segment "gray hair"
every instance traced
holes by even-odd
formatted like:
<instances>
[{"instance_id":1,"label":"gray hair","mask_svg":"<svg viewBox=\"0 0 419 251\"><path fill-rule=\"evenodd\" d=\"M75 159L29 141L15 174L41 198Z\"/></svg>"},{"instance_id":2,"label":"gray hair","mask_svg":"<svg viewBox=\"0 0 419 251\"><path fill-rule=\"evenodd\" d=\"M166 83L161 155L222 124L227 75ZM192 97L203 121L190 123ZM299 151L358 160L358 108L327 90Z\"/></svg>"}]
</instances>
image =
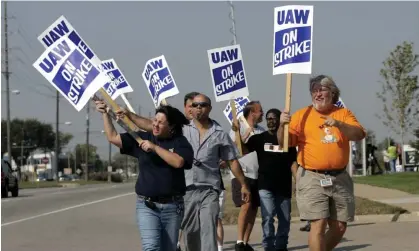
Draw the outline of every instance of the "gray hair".
<instances>
[{"instance_id":1,"label":"gray hair","mask_svg":"<svg viewBox=\"0 0 419 251\"><path fill-rule=\"evenodd\" d=\"M314 87L314 85L319 84L323 87L327 87L331 91L332 95L332 100L333 104L336 104L339 100L340 94L340 90L337 86L333 79L331 77L324 75L319 75L312 78L310 78L310 93Z\"/></svg>"}]
</instances>

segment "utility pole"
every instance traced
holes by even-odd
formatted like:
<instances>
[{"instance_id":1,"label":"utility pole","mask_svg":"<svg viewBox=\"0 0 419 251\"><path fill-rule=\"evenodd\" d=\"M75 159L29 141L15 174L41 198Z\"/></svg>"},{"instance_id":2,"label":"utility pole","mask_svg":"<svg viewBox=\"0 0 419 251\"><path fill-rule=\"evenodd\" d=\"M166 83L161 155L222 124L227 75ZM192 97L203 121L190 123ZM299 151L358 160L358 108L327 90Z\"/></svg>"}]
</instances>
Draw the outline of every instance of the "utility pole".
<instances>
[{"instance_id":1,"label":"utility pole","mask_svg":"<svg viewBox=\"0 0 419 251\"><path fill-rule=\"evenodd\" d=\"M57 181L59 181L59 143L60 145L59 138L59 98L59 93L57 90L56 95L56 123L55 142L55 169L56 167L55 173Z\"/></svg>"},{"instance_id":2,"label":"utility pole","mask_svg":"<svg viewBox=\"0 0 419 251\"><path fill-rule=\"evenodd\" d=\"M90 102L88 102L87 107L86 124L86 159L85 176L85 180L88 181L88 173L89 155L89 137L90 115L89 117L90 111Z\"/></svg>"},{"instance_id":3,"label":"utility pole","mask_svg":"<svg viewBox=\"0 0 419 251\"><path fill-rule=\"evenodd\" d=\"M11 135L10 102L10 87L9 82L10 76L9 67L8 52L9 54L8 39L8 22L7 7L7 3L5 0L3 3L4 11L3 10L4 19L4 23L3 21L4 27L4 60L5 68L3 72L6 82L6 107L7 119L6 117L7 123L7 148L9 160L10 164L12 164L12 150Z\"/></svg>"},{"instance_id":4,"label":"utility pole","mask_svg":"<svg viewBox=\"0 0 419 251\"><path fill-rule=\"evenodd\" d=\"M232 22L232 27L230 29L231 34L232 32L233 37L233 41L231 43L232 45L236 45L237 43L236 29L235 25L234 10L233 2L231 1L229 1L230 9L230 18Z\"/></svg>"}]
</instances>

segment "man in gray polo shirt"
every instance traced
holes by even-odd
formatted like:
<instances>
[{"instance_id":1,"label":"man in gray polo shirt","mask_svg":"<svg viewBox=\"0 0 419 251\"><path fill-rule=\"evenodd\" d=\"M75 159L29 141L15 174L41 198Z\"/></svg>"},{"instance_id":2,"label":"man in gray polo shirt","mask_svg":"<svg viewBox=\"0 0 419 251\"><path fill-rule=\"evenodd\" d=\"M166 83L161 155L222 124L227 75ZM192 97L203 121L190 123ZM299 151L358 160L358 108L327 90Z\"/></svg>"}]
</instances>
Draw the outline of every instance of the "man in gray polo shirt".
<instances>
[{"instance_id":1,"label":"man in gray polo shirt","mask_svg":"<svg viewBox=\"0 0 419 251\"><path fill-rule=\"evenodd\" d=\"M234 175L239 181L241 185L241 199L247 203L250 199L250 193L238 160L239 155L237 149L228 134L224 132L221 126L215 121L209 118L209 114L212 108L210 99L206 96L201 94L195 97L192 105L193 109L192 111L194 119L190 124L184 127L184 135L192 146L194 150L195 157L193 167L185 173L187 190L185 197L185 212L182 226L186 251L212 251L217 250L216 231L218 212L219 214L219 195L221 192L221 178L219 174L219 160L230 161L230 167Z\"/></svg>"},{"instance_id":2,"label":"man in gray polo shirt","mask_svg":"<svg viewBox=\"0 0 419 251\"><path fill-rule=\"evenodd\" d=\"M254 249L248 244L255 220L258 208L260 206L260 202L257 179L258 177L258 170L259 166L256 151L249 153L245 148L245 144L252 135L258 134L264 132L264 128L258 125L263 119L263 110L259 101L252 101L247 104L243 110L243 116L247 122L243 123L240 123L240 132L242 143L244 156L239 159L240 164L244 172L245 178L251 192L252 196L250 203L243 203L240 197L240 184L231 172L232 195L233 201L236 207L240 207L240 212L238 218L238 233L237 242L235 246L235 251L253 251ZM233 128L230 132L230 136L234 142L235 140L235 132L238 126L233 126Z\"/></svg>"},{"instance_id":3,"label":"man in gray polo shirt","mask_svg":"<svg viewBox=\"0 0 419 251\"><path fill-rule=\"evenodd\" d=\"M238 160L239 155L237 149L228 134L224 132L221 126L215 121L209 118L209 114L212 108L211 101L207 96L200 94L195 97L192 104L192 113L194 118L191 123L183 128L183 134L192 146L194 150L194 160L193 167L185 173L185 178L187 189L186 195L184 196L185 204L185 210L181 228L183 232L184 243L186 251L213 251L217 250L217 240L216 235L217 219L219 211L219 193L221 193L221 179L219 171L219 164L220 160L229 161L231 170L241 185L241 197L244 202L249 202L251 196ZM122 112L129 118L140 128L147 131L152 131L152 121L125 110L123 112L117 111L120 117Z\"/></svg>"}]
</instances>

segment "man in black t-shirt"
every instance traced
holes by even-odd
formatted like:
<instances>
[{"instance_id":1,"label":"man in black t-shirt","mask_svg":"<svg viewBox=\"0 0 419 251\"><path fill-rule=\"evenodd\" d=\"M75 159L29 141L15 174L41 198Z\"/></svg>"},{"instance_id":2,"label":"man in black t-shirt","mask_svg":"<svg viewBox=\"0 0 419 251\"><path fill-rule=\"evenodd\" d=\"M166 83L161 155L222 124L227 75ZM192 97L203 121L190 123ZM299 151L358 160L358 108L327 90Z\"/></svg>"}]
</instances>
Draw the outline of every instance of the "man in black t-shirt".
<instances>
[{"instance_id":1,"label":"man in black t-shirt","mask_svg":"<svg viewBox=\"0 0 419 251\"><path fill-rule=\"evenodd\" d=\"M259 169L258 172L258 184L262 219L263 239L262 243L265 251L278 250L287 250L289 230L290 232L291 209L292 177L296 175L297 165L296 160L297 152L295 147L289 148L288 152L283 152L280 148L277 139L277 132L279 125L279 121L281 112L277 109L270 109L266 114L266 118L268 131L250 137L246 145L249 152L256 151L258 158ZM278 227L276 235L274 229L274 216L276 215L278 219Z\"/></svg>"}]
</instances>

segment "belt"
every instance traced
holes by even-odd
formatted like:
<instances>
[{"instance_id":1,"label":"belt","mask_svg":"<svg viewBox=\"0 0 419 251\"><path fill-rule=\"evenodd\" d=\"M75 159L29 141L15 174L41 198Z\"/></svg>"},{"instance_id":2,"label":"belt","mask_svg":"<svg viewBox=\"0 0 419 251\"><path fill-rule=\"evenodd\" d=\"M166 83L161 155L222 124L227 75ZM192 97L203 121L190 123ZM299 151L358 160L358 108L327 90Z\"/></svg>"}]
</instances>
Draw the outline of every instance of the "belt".
<instances>
[{"instance_id":1,"label":"belt","mask_svg":"<svg viewBox=\"0 0 419 251\"><path fill-rule=\"evenodd\" d=\"M213 186L207 185L190 185L186 187L186 191L199 190L205 190L214 189Z\"/></svg>"},{"instance_id":2,"label":"belt","mask_svg":"<svg viewBox=\"0 0 419 251\"><path fill-rule=\"evenodd\" d=\"M303 169L309 171L321 174L327 175L336 176L346 171L346 167L342 169L336 170L323 170L319 169L321 170L315 169L307 169L301 166Z\"/></svg>"},{"instance_id":3,"label":"belt","mask_svg":"<svg viewBox=\"0 0 419 251\"><path fill-rule=\"evenodd\" d=\"M183 199L183 196L179 195L169 196L152 196L150 197L141 195L137 195L138 198L153 202L157 203L164 204L175 202Z\"/></svg>"}]
</instances>

